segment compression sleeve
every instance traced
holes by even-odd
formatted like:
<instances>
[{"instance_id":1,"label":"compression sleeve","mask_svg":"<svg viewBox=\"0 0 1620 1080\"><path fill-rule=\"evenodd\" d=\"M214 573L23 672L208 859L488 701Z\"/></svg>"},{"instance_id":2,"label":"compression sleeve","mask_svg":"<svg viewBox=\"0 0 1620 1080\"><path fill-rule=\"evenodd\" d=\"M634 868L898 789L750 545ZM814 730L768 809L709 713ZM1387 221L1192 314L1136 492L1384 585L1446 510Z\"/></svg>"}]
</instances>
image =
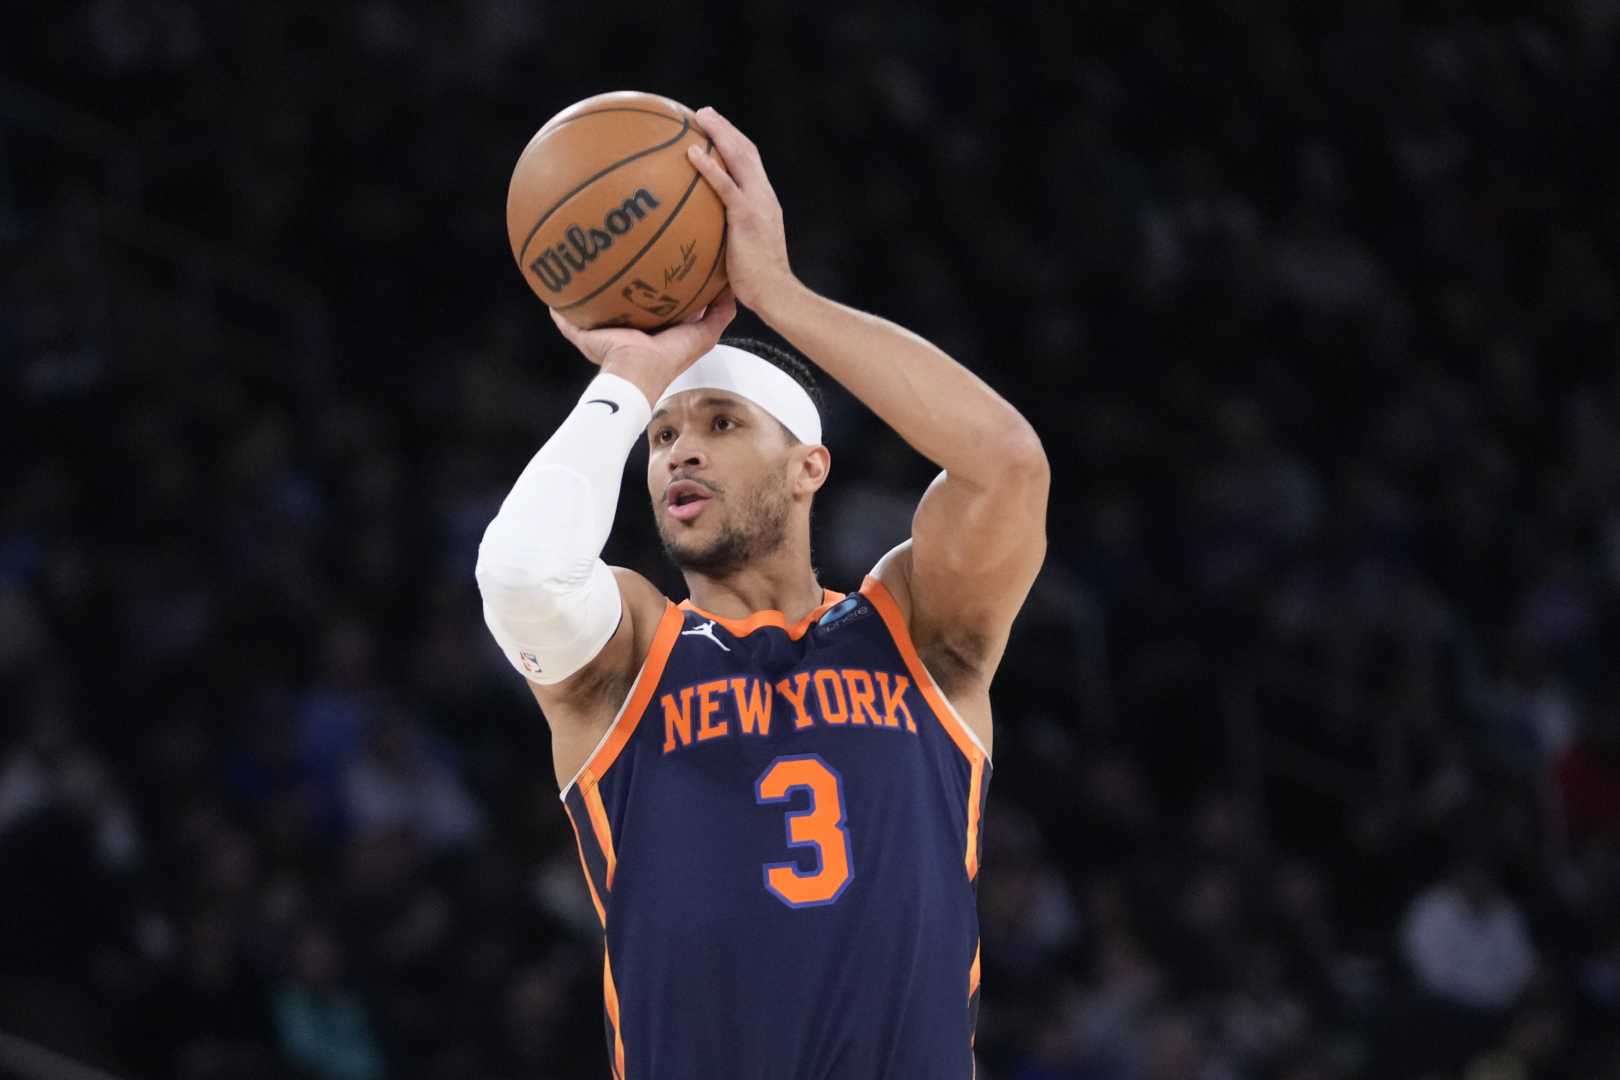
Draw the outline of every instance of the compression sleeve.
<instances>
[{"instance_id":1,"label":"compression sleeve","mask_svg":"<svg viewBox=\"0 0 1620 1080\"><path fill-rule=\"evenodd\" d=\"M487 627L513 667L536 684L549 685L565 680L595 657L613 634L622 615L622 601L614 576L600 557L613 523L625 461L650 420L652 408L642 390L621 377L601 372L592 381L569 416L529 463L484 533L475 570Z\"/></svg>"}]
</instances>

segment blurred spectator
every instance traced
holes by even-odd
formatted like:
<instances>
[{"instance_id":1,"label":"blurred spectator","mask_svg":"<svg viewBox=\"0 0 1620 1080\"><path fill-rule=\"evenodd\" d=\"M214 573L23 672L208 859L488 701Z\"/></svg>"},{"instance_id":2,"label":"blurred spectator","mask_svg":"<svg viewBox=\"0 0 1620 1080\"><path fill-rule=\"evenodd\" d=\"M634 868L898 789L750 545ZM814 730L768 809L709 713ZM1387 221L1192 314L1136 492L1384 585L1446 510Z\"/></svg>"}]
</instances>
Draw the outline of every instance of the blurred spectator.
<instances>
[{"instance_id":1,"label":"blurred spectator","mask_svg":"<svg viewBox=\"0 0 1620 1080\"><path fill-rule=\"evenodd\" d=\"M345 780L347 815L352 827L362 836L399 827L411 829L430 848L463 846L475 840L483 828L482 815L457 776L429 744L429 734L407 714L398 709L386 708L375 715L360 756L350 767Z\"/></svg>"},{"instance_id":2,"label":"blurred spectator","mask_svg":"<svg viewBox=\"0 0 1620 1080\"><path fill-rule=\"evenodd\" d=\"M1580 841L1598 839L1611 843L1620 843L1620 710L1604 705L1587 711L1579 734L1557 761L1557 777L1565 821L1573 837Z\"/></svg>"},{"instance_id":3,"label":"blurred spectator","mask_svg":"<svg viewBox=\"0 0 1620 1080\"><path fill-rule=\"evenodd\" d=\"M373 1080L386 1074L380 1048L372 1033L365 1003L344 981L340 945L328 929L318 924L305 924L290 941L290 974L274 993L274 1014L279 1047L284 1060L300 1075L325 1080Z\"/></svg>"},{"instance_id":4,"label":"blurred spectator","mask_svg":"<svg viewBox=\"0 0 1620 1080\"><path fill-rule=\"evenodd\" d=\"M221 907L198 910L181 929L175 949L176 968L154 986L155 994L147 1013L151 1020L146 1035L156 1053L155 1069L171 1067L189 1080L223 1080L234 1076L256 1077L274 1074L273 1032L268 1013L268 1000L241 933L241 923Z\"/></svg>"},{"instance_id":5,"label":"blurred spectator","mask_svg":"<svg viewBox=\"0 0 1620 1080\"><path fill-rule=\"evenodd\" d=\"M1523 911L1503 889L1496 869L1484 854L1464 853L1455 860L1447 876L1414 897L1401 931L1402 952L1422 990L1438 999L1465 1009L1498 1012L1513 1004L1528 983L1536 965L1534 947L1527 932Z\"/></svg>"},{"instance_id":6,"label":"blurred spectator","mask_svg":"<svg viewBox=\"0 0 1620 1080\"><path fill-rule=\"evenodd\" d=\"M1522 909L1503 889L1498 869L1488 854L1466 846L1453 857L1447 875L1414 897L1400 927L1401 954L1415 981L1419 996L1401 1009L1394 1028L1400 1033L1387 1049L1408 1067L1452 1068L1489 1048L1495 1036L1510 1022L1511 1011L1530 985L1538 961Z\"/></svg>"},{"instance_id":7,"label":"blurred spectator","mask_svg":"<svg viewBox=\"0 0 1620 1080\"><path fill-rule=\"evenodd\" d=\"M312 852L338 843L347 827L340 791L327 782L315 760L301 743L296 714L284 687L266 687L248 703L227 757L224 781L233 801L277 851L291 857L308 857Z\"/></svg>"},{"instance_id":8,"label":"blurred spectator","mask_svg":"<svg viewBox=\"0 0 1620 1080\"><path fill-rule=\"evenodd\" d=\"M31 718L29 735L0 766L0 835L22 826L35 816L56 810L84 821L92 830L95 858L107 871L128 871L139 861L141 853L139 832L132 811L117 790L113 778L99 757L75 739L63 703L40 702Z\"/></svg>"}]
</instances>

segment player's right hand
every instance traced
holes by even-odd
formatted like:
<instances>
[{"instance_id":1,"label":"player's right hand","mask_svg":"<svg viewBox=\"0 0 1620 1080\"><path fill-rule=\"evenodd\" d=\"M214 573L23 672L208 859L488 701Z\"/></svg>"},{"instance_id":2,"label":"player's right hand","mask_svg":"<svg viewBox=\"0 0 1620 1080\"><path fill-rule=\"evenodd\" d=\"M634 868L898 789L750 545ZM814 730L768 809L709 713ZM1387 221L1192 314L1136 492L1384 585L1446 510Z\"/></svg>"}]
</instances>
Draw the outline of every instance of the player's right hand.
<instances>
[{"instance_id":1,"label":"player's right hand","mask_svg":"<svg viewBox=\"0 0 1620 1080\"><path fill-rule=\"evenodd\" d=\"M735 298L729 287L720 293L699 316L651 334L631 328L580 329L552 309L551 316L559 331L593 364L636 385L654 405L672 382L698 359L713 349L738 310Z\"/></svg>"}]
</instances>

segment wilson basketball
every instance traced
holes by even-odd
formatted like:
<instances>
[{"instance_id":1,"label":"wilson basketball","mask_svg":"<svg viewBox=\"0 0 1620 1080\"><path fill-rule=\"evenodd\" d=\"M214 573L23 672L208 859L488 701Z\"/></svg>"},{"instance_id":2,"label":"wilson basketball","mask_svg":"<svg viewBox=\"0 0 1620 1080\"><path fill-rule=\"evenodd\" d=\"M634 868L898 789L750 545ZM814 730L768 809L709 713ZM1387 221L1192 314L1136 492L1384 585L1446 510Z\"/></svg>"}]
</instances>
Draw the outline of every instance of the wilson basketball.
<instances>
[{"instance_id":1,"label":"wilson basketball","mask_svg":"<svg viewBox=\"0 0 1620 1080\"><path fill-rule=\"evenodd\" d=\"M711 145L685 105L650 93L623 91L594 96L572 105L547 121L521 152L509 184L506 222L512 253L528 285L550 307L579 327L628 326L654 331L700 311L724 286L726 225L723 203L686 158L687 147Z\"/></svg>"}]
</instances>

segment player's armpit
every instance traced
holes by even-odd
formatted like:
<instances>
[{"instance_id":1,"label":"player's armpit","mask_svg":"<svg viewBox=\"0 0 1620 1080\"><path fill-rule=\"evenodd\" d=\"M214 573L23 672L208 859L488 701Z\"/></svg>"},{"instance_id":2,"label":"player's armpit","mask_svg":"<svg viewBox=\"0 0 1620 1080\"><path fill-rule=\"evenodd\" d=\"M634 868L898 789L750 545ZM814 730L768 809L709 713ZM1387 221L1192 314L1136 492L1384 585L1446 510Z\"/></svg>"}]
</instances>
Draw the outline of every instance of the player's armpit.
<instances>
[{"instance_id":1,"label":"player's armpit","mask_svg":"<svg viewBox=\"0 0 1620 1080\"><path fill-rule=\"evenodd\" d=\"M917 647L988 681L999 664L1012 624L1045 560L1046 522L1050 469L1037 441L1031 448L1008 453L993 484L970 484L942 471L929 486L914 514L911 539L884 558L874 573L894 592L903 587L908 624Z\"/></svg>"},{"instance_id":2,"label":"player's armpit","mask_svg":"<svg viewBox=\"0 0 1620 1080\"><path fill-rule=\"evenodd\" d=\"M528 683L552 731L554 764L561 782L572 776L590 753L622 703L650 649L652 636L669 601L642 575L626 568L611 567L621 595L622 616L615 631L595 657L566 679L551 685Z\"/></svg>"}]
</instances>

